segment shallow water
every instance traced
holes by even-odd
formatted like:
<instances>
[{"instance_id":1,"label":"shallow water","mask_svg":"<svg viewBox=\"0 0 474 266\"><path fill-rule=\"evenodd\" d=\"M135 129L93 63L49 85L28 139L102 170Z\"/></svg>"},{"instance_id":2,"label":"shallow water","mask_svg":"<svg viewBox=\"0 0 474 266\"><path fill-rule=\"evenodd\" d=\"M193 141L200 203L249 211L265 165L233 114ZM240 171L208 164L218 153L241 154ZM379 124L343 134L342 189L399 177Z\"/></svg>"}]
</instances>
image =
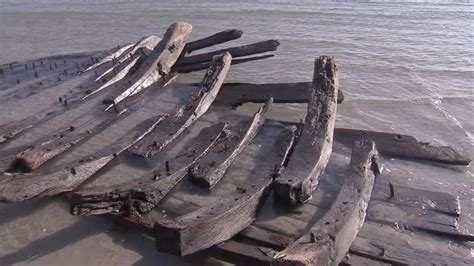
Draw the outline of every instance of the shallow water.
<instances>
[{"instance_id":1,"label":"shallow water","mask_svg":"<svg viewBox=\"0 0 474 266\"><path fill-rule=\"evenodd\" d=\"M194 27L192 38L200 38L224 29L235 28L244 30L244 37L231 44L243 44L266 39L278 39L281 43L274 58L232 67L228 81L251 82L294 82L311 80L314 57L324 54L334 56L339 63L341 74L341 86L346 96L345 102L338 107L337 126L376 130L413 135L422 141L443 145L451 145L474 159L474 121L471 117L474 109L474 4L453 2L410 3L405 1L364 3L299 1L241 1L237 4L227 1L133 1L88 1L42 0L26 1L2 0L0 4L0 64L62 53L106 49L136 40L147 34L161 35L171 23L178 20L190 22ZM115 229L109 220L98 217L81 219L69 215L66 204L59 201L39 200L18 205L0 205L0 264L20 263L33 265L50 264L85 264L94 265L129 264L148 265L158 261L169 264L178 262L174 257L157 253L148 239ZM469 224L473 224L474 186L472 165L465 168L446 168L396 160L388 163L385 168L392 174L405 175L407 179L398 181L412 186L450 192L461 197L463 210ZM295 120L304 114L304 106L295 104L276 109L272 116ZM186 77L194 82L201 74L193 74ZM242 111L252 112L256 106L246 106Z\"/></svg>"}]
</instances>

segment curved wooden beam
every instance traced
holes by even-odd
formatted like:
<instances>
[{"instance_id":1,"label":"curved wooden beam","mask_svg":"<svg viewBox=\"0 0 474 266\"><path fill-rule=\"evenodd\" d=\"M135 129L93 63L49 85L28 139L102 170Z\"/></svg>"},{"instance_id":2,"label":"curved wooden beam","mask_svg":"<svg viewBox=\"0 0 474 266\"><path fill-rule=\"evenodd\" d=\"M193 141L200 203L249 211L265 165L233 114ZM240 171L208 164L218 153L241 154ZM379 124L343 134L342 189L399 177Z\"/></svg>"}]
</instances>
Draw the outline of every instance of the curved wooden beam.
<instances>
[{"instance_id":1,"label":"curved wooden beam","mask_svg":"<svg viewBox=\"0 0 474 266\"><path fill-rule=\"evenodd\" d=\"M295 126L291 126L284 129L274 144L274 148L270 153L266 162L258 166L252 174L249 180L253 180L252 184L247 188L243 192L242 196L234 198L205 207L193 212L172 220L159 220L155 225L156 241L158 250L171 252L184 256L210 247L229 239L251 224L255 217L259 208L264 201L275 176L277 176L282 171L289 152L293 145L297 131Z\"/></svg>"},{"instance_id":2,"label":"curved wooden beam","mask_svg":"<svg viewBox=\"0 0 474 266\"><path fill-rule=\"evenodd\" d=\"M223 148L222 150L216 150L210 153L200 160L189 169L189 175L192 181L197 184L212 188L222 179L227 170L237 157L250 143L258 133L265 122L265 117L268 110L273 103L273 99L271 97L265 105L260 108L254 115L252 120L244 131L243 136L238 136L238 135L230 137L224 142L220 144Z\"/></svg>"},{"instance_id":3,"label":"curved wooden beam","mask_svg":"<svg viewBox=\"0 0 474 266\"><path fill-rule=\"evenodd\" d=\"M274 260L280 264L287 265L338 265L343 260L365 219L367 206L370 198L375 177L379 175L381 171L381 167L377 160L378 155L374 141L361 141L356 143L352 152L349 173L335 201L331 206L330 210L303 236L282 251L274 254Z\"/></svg>"},{"instance_id":4,"label":"curved wooden beam","mask_svg":"<svg viewBox=\"0 0 474 266\"><path fill-rule=\"evenodd\" d=\"M71 213L77 215L95 215L109 213L140 219L140 217L153 209L181 179L185 177L190 166L195 162L204 156L224 138L225 138L229 129L228 122L224 122L213 125L202 130L194 140L188 146L186 153L192 156L180 156L173 161L173 165L180 167L178 171L163 177L157 170L160 166L150 173L131 182L111 187L99 187L85 191L76 191L72 196L73 202Z\"/></svg>"},{"instance_id":5,"label":"curved wooden beam","mask_svg":"<svg viewBox=\"0 0 474 266\"><path fill-rule=\"evenodd\" d=\"M129 149L130 153L143 157L150 157L159 152L182 133L187 128L203 115L210 107L217 95L229 69L232 58L229 52L215 57L214 56L213 63L206 73L201 83L199 91L192 96L188 103L177 110L174 115L170 116L151 134L145 138L139 143Z\"/></svg>"},{"instance_id":6,"label":"curved wooden beam","mask_svg":"<svg viewBox=\"0 0 474 266\"><path fill-rule=\"evenodd\" d=\"M323 172L329 160L332 149L333 133L336 116L337 102L337 98L339 83L338 67L333 59L326 56L322 56L315 61L315 65L313 87L311 91L304 125L300 136L295 147L286 170L281 176L276 179L274 188L276 197L292 204L301 203L305 201L312 195L318 184L320 176Z\"/></svg>"},{"instance_id":7,"label":"curved wooden beam","mask_svg":"<svg viewBox=\"0 0 474 266\"><path fill-rule=\"evenodd\" d=\"M110 146L94 154L65 165L56 167L63 169L43 173L27 174L1 175L0 180L0 202L20 202L37 197L52 196L75 189L77 187L114 159L118 155L135 143L151 132L164 118L163 116L157 116L142 122Z\"/></svg>"},{"instance_id":8,"label":"curved wooden beam","mask_svg":"<svg viewBox=\"0 0 474 266\"><path fill-rule=\"evenodd\" d=\"M184 22L177 22L172 24L164 35L162 40L150 54L145 58L143 62L130 79L134 82L112 100L113 104L109 105L106 109L106 111L125 99L138 93L147 88L162 77L170 73L171 68L178 59L192 30L192 25Z\"/></svg>"}]
</instances>

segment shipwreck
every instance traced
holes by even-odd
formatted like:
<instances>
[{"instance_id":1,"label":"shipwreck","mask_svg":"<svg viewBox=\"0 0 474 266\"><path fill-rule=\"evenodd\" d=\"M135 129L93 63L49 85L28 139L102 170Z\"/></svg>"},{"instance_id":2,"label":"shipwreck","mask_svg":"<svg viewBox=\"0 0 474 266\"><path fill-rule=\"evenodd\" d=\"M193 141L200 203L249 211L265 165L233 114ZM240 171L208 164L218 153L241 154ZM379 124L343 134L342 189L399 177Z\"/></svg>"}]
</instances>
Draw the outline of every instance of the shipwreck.
<instances>
[{"instance_id":1,"label":"shipwreck","mask_svg":"<svg viewBox=\"0 0 474 266\"><path fill-rule=\"evenodd\" d=\"M155 239L158 250L185 257L212 256L237 264L333 265L412 264L473 264L470 249L462 244L474 240L473 231L462 227L462 213L457 195L399 186L383 175L383 165L389 163L386 158L398 158L426 163L465 166L471 161L452 148L436 146L420 142L413 136L336 127L337 104L344 104L343 88L339 86L339 66L334 58L326 56L315 57L313 80L294 83L225 83L226 75L232 66L272 57L280 43L276 40L267 40L242 46L211 50L215 46L240 38L243 33L239 30L226 30L203 39L191 40L192 25L180 21L171 25L163 36L148 35L136 42L108 50L53 56L0 66L0 103L43 101L41 110L0 122L0 202L12 204L34 198L60 196L70 201L71 215L105 215ZM266 118L273 105L282 103L306 103L306 118L298 122L288 122ZM179 75L202 70L202 82L193 84L179 83ZM246 103L256 103L262 106L251 116L238 112L237 107ZM455 241L459 245L447 245L446 240ZM437 249L427 249L427 241Z\"/></svg>"}]
</instances>

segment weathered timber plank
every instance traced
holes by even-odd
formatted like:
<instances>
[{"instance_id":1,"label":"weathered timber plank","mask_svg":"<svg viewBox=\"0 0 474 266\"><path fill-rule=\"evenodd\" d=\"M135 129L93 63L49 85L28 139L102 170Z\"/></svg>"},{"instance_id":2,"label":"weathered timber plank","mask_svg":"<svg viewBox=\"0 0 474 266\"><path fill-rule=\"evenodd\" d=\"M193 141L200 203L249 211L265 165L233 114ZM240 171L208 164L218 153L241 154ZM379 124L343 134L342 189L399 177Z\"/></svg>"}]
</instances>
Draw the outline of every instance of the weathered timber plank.
<instances>
[{"instance_id":1,"label":"weathered timber plank","mask_svg":"<svg viewBox=\"0 0 474 266\"><path fill-rule=\"evenodd\" d=\"M293 265L337 265L342 261L349 250L351 244L364 222L366 210L375 178L381 172L377 160L377 152L374 142L370 141L362 141L355 144L352 152L351 161L349 168L349 174L346 178L336 200L332 205L330 209L324 216L313 225L310 231L275 256L276 260L283 264L287 263Z\"/></svg>"},{"instance_id":2,"label":"weathered timber plank","mask_svg":"<svg viewBox=\"0 0 474 266\"><path fill-rule=\"evenodd\" d=\"M18 202L37 197L51 196L70 191L74 189L92 176L111 161L118 155L125 150L148 134L163 120L163 116L157 116L144 121L137 126L110 146L86 158L81 158L75 162L60 166L47 172L40 172L33 174L3 175L0 180L0 202Z\"/></svg>"},{"instance_id":3,"label":"weathered timber plank","mask_svg":"<svg viewBox=\"0 0 474 266\"><path fill-rule=\"evenodd\" d=\"M179 57L192 30L192 26L190 24L183 22L177 22L172 24L164 35L162 40L151 53L145 58L140 66L131 77L133 83L111 101L114 102L105 109L108 110L123 100L138 93L147 88L162 77L170 73L171 68Z\"/></svg>"},{"instance_id":4,"label":"weathered timber plank","mask_svg":"<svg viewBox=\"0 0 474 266\"><path fill-rule=\"evenodd\" d=\"M231 240L211 248L212 255L222 260L238 265L272 265L272 261L270 257L264 252L266 252L265 248L260 247L236 241Z\"/></svg>"},{"instance_id":5,"label":"weathered timber plank","mask_svg":"<svg viewBox=\"0 0 474 266\"><path fill-rule=\"evenodd\" d=\"M280 43L274 39L266 41L235 47L214 51L212 52L185 57L180 60L180 65L192 64L203 63L207 62L211 60L213 56L227 52L231 54L233 58L247 56L276 50Z\"/></svg>"},{"instance_id":6,"label":"weathered timber plank","mask_svg":"<svg viewBox=\"0 0 474 266\"><path fill-rule=\"evenodd\" d=\"M173 67L173 71L174 71L178 73L187 73L197 71L204 70L208 68L210 64L210 62L203 63L191 64L180 65L179 62ZM248 62L265 59L269 58L274 57L273 53L268 55L257 56L251 57L232 59L231 65L236 65Z\"/></svg>"},{"instance_id":7,"label":"weathered timber plank","mask_svg":"<svg viewBox=\"0 0 474 266\"><path fill-rule=\"evenodd\" d=\"M335 62L331 57L323 56L315 60L315 65L313 87L311 91L304 125L300 136L294 149L287 168L283 174L276 179L274 187L275 195L277 198L293 204L304 202L309 198L318 185L320 176L328 163L332 148L333 133L337 106L337 97L339 82L338 68Z\"/></svg>"},{"instance_id":8,"label":"weathered timber plank","mask_svg":"<svg viewBox=\"0 0 474 266\"><path fill-rule=\"evenodd\" d=\"M234 108L248 102L255 103L264 103L268 97L273 97L275 103L308 103L311 90L313 86L311 82L298 82L294 83L266 83L262 84L244 83L223 83L221 91L216 101L216 104L227 105L234 107ZM342 104L344 97L343 92L339 88L338 93L337 102Z\"/></svg>"},{"instance_id":9,"label":"weathered timber plank","mask_svg":"<svg viewBox=\"0 0 474 266\"><path fill-rule=\"evenodd\" d=\"M139 219L153 209L172 189L175 185L185 177L191 164L198 160L206 154L224 138L228 131L228 123L218 123L202 130L193 142L189 146L189 150L185 151L192 156L179 156L173 163L181 167L175 172L165 176L155 171L151 172L133 181L111 187L97 187L93 189L88 189L84 191L76 191L72 196L73 204L70 212L76 215L95 215L109 213L125 216L132 219Z\"/></svg>"},{"instance_id":10,"label":"weathered timber plank","mask_svg":"<svg viewBox=\"0 0 474 266\"><path fill-rule=\"evenodd\" d=\"M269 155L267 162L257 168L251 179L256 181L248 187L242 190L242 196L238 196L200 209L172 220L160 220L155 224L157 249L166 251L181 255L181 256L188 255L215 245L229 239L252 223L260 206L265 199L274 177L280 173L284 167L284 163L294 142L297 127L294 126L284 129L276 141L273 149Z\"/></svg>"},{"instance_id":11,"label":"weathered timber plank","mask_svg":"<svg viewBox=\"0 0 474 266\"><path fill-rule=\"evenodd\" d=\"M390 191L390 184L388 183L376 182L371 200L377 200L420 209L423 210L431 210L453 216L458 218L461 213L461 208L459 196L454 195L442 192L424 190L392 184L393 196Z\"/></svg>"},{"instance_id":12,"label":"weathered timber plank","mask_svg":"<svg viewBox=\"0 0 474 266\"><path fill-rule=\"evenodd\" d=\"M221 144L223 150L218 150L212 151L194 165L189 171L189 175L192 181L199 185L200 185L212 188L222 179L226 171L241 152L242 150L246 148L258 133L265 122L265 117L268 110L273 102L273 98L270 98L265 105L260 108L254 115L252 120L247 127L243 129L243 135L228 136L230 137Z\"/></svg>"},{"instance_id":13,"label":"weathered timber plank","mask_svg":"<svg viewBox=\"0 0 474 266\"><path fill-rule=\"evenodd\" d=\"M417 141L417 139L408 135L395 134L362 130L356 130L339 128L335 130L335 141L339 142L350 147L353 145L354 141L366 139L374 140L376 143L381 155L386 156L391 156L399 158L433 162L440 163L458 165L468 165L471 160L459 153L450 146L432 146L428 143L424 143Z\"/></svg>"},{"instance_id":14,"label":"weathered timber plank","mask_svg":"<svg viewBox=\"0 0 474 266\"><path fill-rule=\"evenodd\" d=\"M217 45L223 43L237 39L241 37L243 33L241 30L233 29L228 29L230 30L225 30L217 33L208 37L193 41L187 43L184 49L186 53L191 53L194 51Z\"/></svg>"},{"instance_id":15,"label":"weathered timber plank","mask_svg":"<svg viewBox=\"0 0 474 266\"><path fill-rule=\"evenodd\" d=\"M412 229L416 229L462 241L474 241L474 235L467 230L463 230L459 228L459 222L457 217L453 217L445 214L433 211L433 210L409 207L371 199L367 213L367 219L374 222Z\"/></svg>"},{"instance_id":16,"label":"weathered timber plank","mask_svg":"<svg viewBox=\"0 0 474 266\"><path fill-rule=\"evenodd\" d=\"M214 57L213 63L206 73L201 83L199 91L192 96L187 105L183 106L176 111L174 115L168 117L159 128L136 145L128 150L129 152L138 156L146 157L150 157L160 151L165 147L207 111L213 102L217 95L229 69L232 57L227 53Z\"/></svg>"},{"instance_id":17,"label":"weathered timber plank","mask_svg":"<svg viewBox=\"0 0 474 266\"><path fill-rule=\"evenodd\" d=\"M365 257L382 261L388 263L398 265L434 265L432 264L441 265L472 265L474 262L471 258L466 257L464 261L458 258L454 258L416 249L392 244L391 243L380 238L378 240L361 238L357 238L353 243L350 249L352 253Z\"/></svg>"}]
</instances>

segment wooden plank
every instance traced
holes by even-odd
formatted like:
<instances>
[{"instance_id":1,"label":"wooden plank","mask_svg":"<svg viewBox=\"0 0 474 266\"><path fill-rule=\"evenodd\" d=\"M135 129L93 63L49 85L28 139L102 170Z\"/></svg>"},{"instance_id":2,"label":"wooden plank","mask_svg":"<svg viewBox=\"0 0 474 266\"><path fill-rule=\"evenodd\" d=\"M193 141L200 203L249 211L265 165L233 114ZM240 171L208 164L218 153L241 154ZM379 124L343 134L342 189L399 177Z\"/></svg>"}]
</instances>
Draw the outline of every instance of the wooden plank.
<instances>
[{"instance_id":1,"label":"wooden plank","mask_svg":"<svg viewBox=\"0 0 474 266\"><path fill-rule=\"evenodd\" d=\"M367 217L370 221L405 228L422 230L436 235L440 235L462 241L474 241L474 235L467 230L460 230L458 218L428 209L421 209L375 200L371 200L369 206L367 213Z\"/></svg>"},{"instance_id":2,"label":"wooden plank","mask_svg":"<svg viewBox=\"0 0 474 266\"><path fill-rule=\"evenodd\" d=\"M375 178L381 171L377 162L377 152L374 142L370 141L361 141L356 144L352 152L351 161L349 168L349 174L346 178L336 200L332 205L330 209L324 216L313 225L310 231L275 256L276 260L282 263L290 263L296 265L337 265L343 260L358 232L364 222L365 214Z\"/></svg>"},{"instance_id":3,"label":"wooden plank","mask_svg":"<svg viewBox=\"0 0 474 266\"><path fill-rule=\"evenodd\" d=\"M109 213L124 216L128 218L140 220L140 218L148 213L173 189L176 184L184 178L190 165L201 158L206 154L224 137L228 128L228 123L219 123L203 129L193 142L189 145L189 149L185 152L191 154L191 157L183 156L177 157L174 163L180 167L176 172L166 175L153 171L137 179L127 183L114 186L90 188L83 191L75 191L71 197L73 202L71 212L76 215L93 215Z\"/></svg>"},{"instance_id":4,"label":"wooden plank","mask_svg":"<svg viewBox=\"0 0 474 266\"><path fill-rule=\"evenodd\" d=\"M187 43L184 50L188 54L193 52L194 51L202 49L220 44L237 39L241 37L243 33L241 30L233 29L228 29L230 30L225 30L217 33L215 34L202 39L197 40Z\"/></svg>"},{"instance_id":5,"label":"wooden plank","mask_svg":"<svg viewBox=\"0 0 474 266\"><path fill-rule=\"evenodd\" d=\"M237 157L250 143L258 133L265 122L265 117L268 110L271 106L273 102L273 98L270 98L265 105L260 108L254 115L252 121L243 130L243 135L230 136L227 140L221 143L222 149L212 151L190 168L189 173L190 179L196 184L210 188L213 188L223 177L227 170Z\"/></svg>"},{"instance_id":6,"label":"wooden plank","mask_svg":"<svg viewBox=\"0 0 474 266\"><path fill-rule=\"evenodd\" d=\"M376 182L371 200L377 200L415 208L422 210L431 210L456 217L459 217L461 213L461 207L459 197L448 193L434 191L430 191L386 183ZM390 191L390 185L392 186L393 194Z\"/></svg>"},{"instance_id":7,"label":"wooden plank","mask_svg":"<svg viewBox=\"0 0 474 266\"><path fill-rule=\"evenodd\" d=\"M182 133L187 128L203 115L209 109L217 95L229 69L232 57L227 53L214 57L213 63L205 75L201 83L200 90L192 95L188 103L177 110L174 115L168 117L155 131L129 150L130 153L143 157L150 157L159 152Z\"/></svg>"},{"instance_id":8,"label":"wooden plank","mask_svg":"<svg viewBox=\"0 0 474 266\"><path fill-rule=\"evenodd\" d=\"M426 265L432 263L438 265L472 265L474 262L471 258L466 257L463 261L458 258L454 258L437 254L434 253L397 245L393 245L382 238L376 240L372 239L357 238L354 242L351 248L351 252L357 255L373 259L380 260L386 263L401 265Z\"/></svg>"},{"instance_id":9,"label":"wooden plank","mask_svg":"<svg viewBox=\"0 0 474 266\"><path fill-rule=\"evenodd\" d=\"M179 62L173 67L173 71L174 71L178 73L188 73L207 69L210 65L210 62L192 64L188 64L180 65ZM237 58L232 60L231 65L236 65L253 61L265 59L270 58L275 56L272 54L268 54L270 55L254 56L255 57Z\"/></svg>"},{"instance_id":10,"label":"wooden plank","mask_svg":"<svg viewBox=\"0 0 474 266\"><path fill-rule=\"evenodd\" d=\"M157 116L142 122L110 146L98 152L93 155L82 158L72 163L56 167L47 172L30 174L14 174L10 176L3 175L0 180L0 202L18 202L38 197L52 196L75 189L77 187L92 176L111 161L118 155L148 134L163 120L163 116Z\"/></svg>"},{"instance_id":11,"label":"wooden plank","mask_svg":"<svg viewBox=\"0 0 474 266\"><path fill-rule=\"evenodd\" d=\"M339 142L351 148L355 141L366 139L369 139L375 141L379 150L381 155L391 157L395 157L404 159L425 161L432 162L456 165L468 165L471 161L470 159L462 155L451 147L449 146L433 146L428 143L419 142L416 138L408 135L395 134L362 130L356 130L340 128L335 130L335 141Z\"/></svg>"},{"instance_id":12,"label":"wooden plank","mask_svg":"<svg viewBox=\"0 0 474 266\"><path fill-rule=\"evenodd\" d=\"M211 248L212 255L218 258L232 263L238 265L273 265L271 258L265 253L266 249L264 248L235 241L231 240Z\"/></svg>"},{"instance_id":13,"label":"wooden plank","mask_svg":"<svg viewBox=\"0 0 474 266\"><path fill-rule=\"evenodd\" d=\"M242 190L242 196L228 199L224 201L207 206L196 211L171 220L160 220L155 224L157 247L161 250L171 252L182 256L191 254L210 247L229 239L252 223L259 208L265 199L269 188L273 181L273 177L277 175L283 170L285 161L294 141L296 132L296 127L292 126L284 130L275 143L274 148L268 157L268 161L259 166L251 178L256 181L248 187Z\"/></svg>"},{"instance_id":14,"label":"wooden plank","mask_svg":"<svg viewBox=\"0 0 474 266\"><path fill-rule=\"evenodd\" d=\"M76 120L80 120L87 121L77 125L74 120L66 129L59 129L50 135L23 146L10 149L0 152L0 170L4 170L6 167L10 167L9 171L29 172L37 168L52 159L62 154L72 148L75 144L101 132L114 123L128 116L131 112L124 113L127 109L123 109L121 112L113 113L102 113L96 114L93 112L88 113ZM141 107L147 102L148 97L135 98L126 103L124 107L134 108L136 109ZM158 88L164 87L168 81L174 79L174 75L167 75L157 85Z\"/></svg>"},{"instance_id":15,"label":"wooden plank","mask_svg":"<svg viewBox=\"0 0 474 266\"><path fill-rule=\"evenodd\" d=\"M231 54L233 58L235 58L257 54L276 50L280 43L276 40L269 40L266 41L235 47L223 49L215 51L197 55L185 57L180 60L180 65L192 64L203 63L211 61L212 57L223 53L227 52Z\"/></svg>"},{"instance_id":16,"label":"wooden plank","mask_svg":"<svg viewBox=\"0 0 474 266\"><path fill-rule=\"evenodd\" d=\"M146 57L131 77L134 82L112 100L113 104L109 105L106 109L106 111L126 98L134 95L149 87L153 83L157 81L162 77L170 73L171 68L179 57L192 30L192 26L190 24L183 22L176 22L171 25L163 37L163 39L153 51L151 54Z\"/></svg>"},{"instance_id":17,"label":"wooden plank","mask_svg":"<svg viewBox=\"0 0 474 266\"><path fill-rule=\"evenodd\" d=\"M338 68L334 60L329 57L323 56L315 60L315 65L313 85L308 106L304 125L300 136L294 149L287 168L283 174L276 179L274 187L275 195L278 199L294 204L300 203L306 201L313 193L319 182L319 178L328 163L332 148L333 133L337 106L337 97L339 82Z\"/></svg>"},{"instance_id":18,"label":"wooden plank","mask_svg":"<svg viewBox=\"0 0 474 266\"><path fill-rule=\"evenodd\" d=\"M221 91L216 101L216 104L227 105L231 106L235 108L245 103L264 103L268 97L273 97L275 103L308 103L311 90L313 86L313 82L298 82L294 83L266 83L262 84L244 83L223 83ZM342 103L344 96L342 90L338 89L337 103Z\"/></svg>"}]
</instances>

